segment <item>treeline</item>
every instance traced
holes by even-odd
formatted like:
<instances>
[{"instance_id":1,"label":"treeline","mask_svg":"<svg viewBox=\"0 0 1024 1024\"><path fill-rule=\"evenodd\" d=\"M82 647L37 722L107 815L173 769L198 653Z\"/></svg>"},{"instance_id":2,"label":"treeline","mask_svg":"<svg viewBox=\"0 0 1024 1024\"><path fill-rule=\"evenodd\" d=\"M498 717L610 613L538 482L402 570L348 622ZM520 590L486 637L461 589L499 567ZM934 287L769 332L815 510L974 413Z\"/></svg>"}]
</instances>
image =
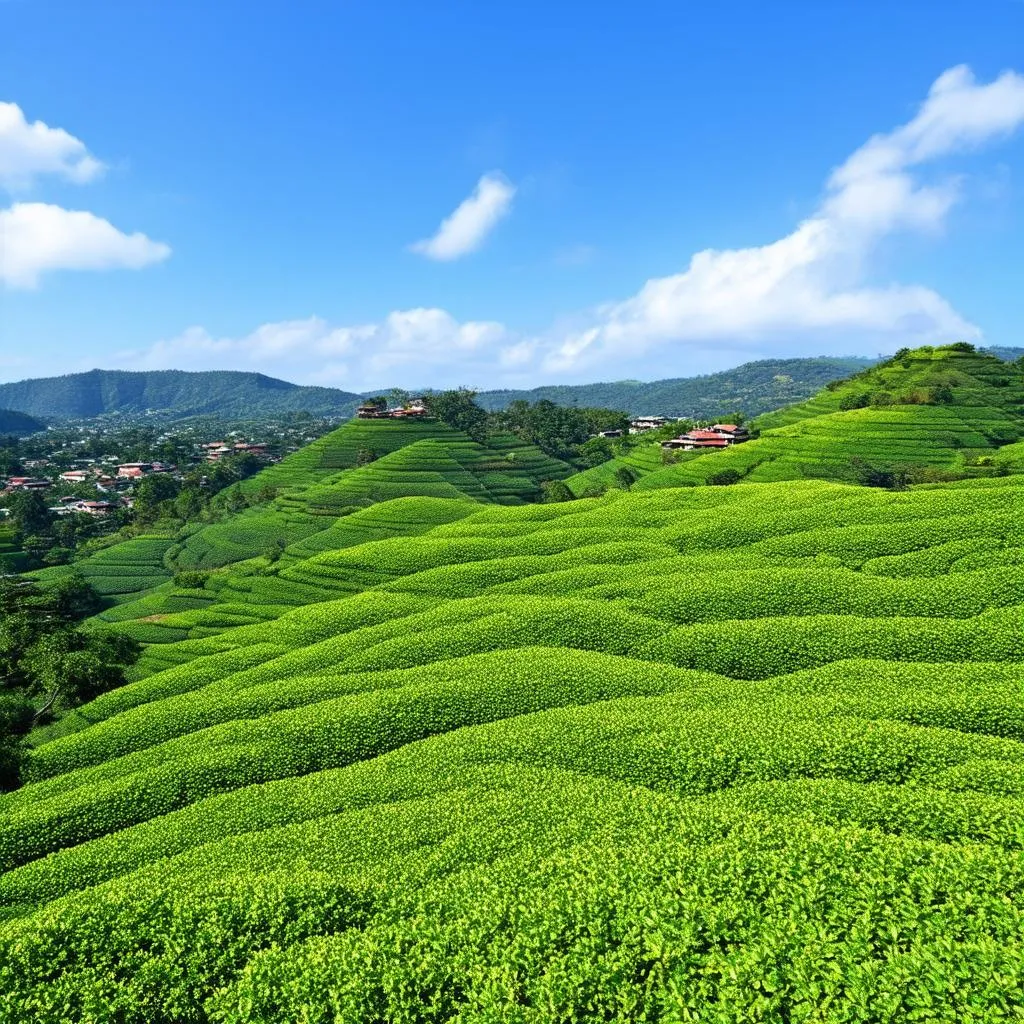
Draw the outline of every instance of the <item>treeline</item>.
<instances>
[{"instance_id":1,"label":"treeline","mask_svg":"<svg viewBox=\"0 0 1024 1024\"><path fill-rule=\"evenodd\" d=\"M17 575L0 576L0 790L17 787L24 750L24 738L33 727L48 723L66 711L124 682L124 669L136 660L141 648L132 638L109 631L80 629L77 623L100 610L100 597L82 577L72 574L49 585L44 593L34 583Z\"/></svg>"},{"instance_id":2,"label":"treeline","mask_svg":"<svg viewBox=\"0 0 1024 1024\"><path fill-rule=\"evenodd\" d=\"M476 402L477 392L467 387L437 392L429 392L424 395L424 402L430 414L482 443L492 434L510 433L553 457L575 464L586 466L598 464L611 456L598 454L610 450L607 445L592 444L602 440L593 436L603 431L628 430L630 416L623 410L599 407L562 406L546 399L531 403L524 400L513 400L506 408L489 412Z\"/></svg>"}]
</instances>

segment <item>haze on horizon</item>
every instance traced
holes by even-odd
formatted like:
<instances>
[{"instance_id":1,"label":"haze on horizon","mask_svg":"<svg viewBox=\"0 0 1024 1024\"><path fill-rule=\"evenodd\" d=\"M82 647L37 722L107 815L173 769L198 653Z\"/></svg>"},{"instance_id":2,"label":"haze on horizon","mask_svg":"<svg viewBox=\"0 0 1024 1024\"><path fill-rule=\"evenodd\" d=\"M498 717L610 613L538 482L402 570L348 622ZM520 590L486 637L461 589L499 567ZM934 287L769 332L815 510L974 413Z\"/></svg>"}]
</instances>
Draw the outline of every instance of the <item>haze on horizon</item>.
<instances>
[{"instance_id":1,"label":"haze on horizon","mask_svg":"<svg viewBox=\"0 0 1024 1024\"><path fill-rule=\"evenodd\" d=\"M288 380L360 391L391 385L500 387L691 376L759 358L876 353L960 339L992 345L1019 345L1024 204L1015 173L1024 162L1024 71L1014 45L1024 29L1021 3L861 5L823 12L795 4L772 12L745 1L689 12L671 3L519 5L501 12L449 1L428 12L401 2L334 10L188 3L142 12L120 0L87 12L69 1L0 3L0 381L92 369L251 369Z\"/></svg>"}]
</instances>

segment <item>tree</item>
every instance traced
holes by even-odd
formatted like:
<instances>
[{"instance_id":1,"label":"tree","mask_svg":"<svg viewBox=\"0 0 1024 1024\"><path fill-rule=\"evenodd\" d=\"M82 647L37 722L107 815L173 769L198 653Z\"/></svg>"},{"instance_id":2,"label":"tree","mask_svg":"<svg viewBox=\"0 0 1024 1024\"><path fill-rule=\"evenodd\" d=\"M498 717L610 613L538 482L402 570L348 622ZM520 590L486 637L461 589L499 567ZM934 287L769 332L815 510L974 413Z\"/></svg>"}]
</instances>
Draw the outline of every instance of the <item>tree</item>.
<instances>
[{"instance_id":1,"label":"tree","mask_svg":"<svg viewBox=\"0 0 1024 1024\"><path fill-rule=\"evenodd\" d=\"M46 599L56 615L63 620L76 621L95 615L102 609L102 600L97 592L79 572L74 572L59 579L49 587L46 593Z\"/></svg>"},{"instance_id":2,"label":"tree","mask_svg":"<svg viewBox=\"0 0 1024 1024\"><path fill-rule=\"evenodd\" d=\"M858 483L864 486L883 488L891 490L905 490L910 483L910 473L906 467L898 467L874 465L859 457L850 459L850 464L855 478Z\"/></svg>"},{"instance_id":3,"label":"tree","mask_svg":"<svg viewBox=\"0 0 1024 1024\"><path fill-rule=\"evenodd\" d=\"M52 519L42 492L35 490L29 491L15 491L8 499L8 507L18 535L22 538L34 535L49 535Z\"/></svg>"},{"instance_id":4,"label":"tree","mask_svg":"<svg viewBox=\"0 0 1024 1024\"><path fill-rule=\"evenodd\" d=\"M361 467L369 464L376 460L378 456L374 450L366 448L361 448L357 450L355 463L356 467Z\"/></svg>"},{"instance_id":5,"label":"tree","mask_svg":"<svg viewBox=\"0 0 1024 1024\"><path fill-rule=\"evenodd\" d=\"M627 466L621 466L616 469L614 477L616 486L623 490L629 491L639 477L635 470Z\"/></svg>"},{"instance_id":6,"label":"tree","mask_svg":"<svg viewBox=\"0 0 1024 1024\"><path fill-rule=\"evenodd\" d=\"M871 395L868 393L858 393L848 392L841 397L839 403L839 408L842 412L867 407L871 400Z\"/></svg>"},{"instance_id":7,"label":"tree","mask_svg":"<svg viewBox=\"0 0 1024 1024\"><path fill-rule=\"evenodd\" d=\"M203 510L204 506L203 496L199 488L193 485L189 485L182 488L174 502L174 512L177 518L187 522L199 516Z\"/></svg>"},{"instance_id":8,"label":"tree","mask_svg":"<svg viewBox=\"0 0 1024 1024\"><path fill-rule=\"evenodd\" d=\"M491 428L495 431L506 431L539 448L546 453L565 460L578 459L588 466L597 465L611 457L611 446L607 439L593 436L604 430L628 430L628 415L620 410L598 408L561 406L545 398L533 403L520 399L512 402L505 408L490 414Z\"/></svg>"},{"instance_id":9,"label":"tree","mask_svg":"<svg viewBox=\"0 0 1024 1024\"><path fill-rule=\"evenodd\" d=\"M488 413L474 401L477 391L461 386L460 388L439 392L428 392L424 397L425 406L430 414L452 427L465 433L480 443L486 438Z\"/></svg>"},{"instance_id":10,"label":"tree","mask_svg":"<svg viewBox=\"0 0 1024 1024\"><path fill-rule=\"evenodd\" d=\"M596 436L588 440L579 447L578 456L583 465L589 468L595 467L609 461L613 456L612 441L607 438Z\"/></svg>"},{"instance_id":11,"label":"tree","mask_svg":"<svg viewBox=\"0 0 1024 1024\"><path fill-rule=\"evenodd\" d=\"M411 397L408 391L395 387L388 390L387 396L390 402L393 407L405 407L409 402Z\"/></svg>"},{"instance_id":12,"label":"tree","mask_svg":"<svg viewBox=\"0 0 1024 1024\"><path fill-rule=\"evenodd\" d=\"M133 494L134 502L133 506L136 520L141 523L153 523L173 511L170 503L179 495L180 485L173 477L160 472L144 478L135 486Z\"/></svg>"},{"instance_id":13,"label":"tree","mask_svg":"<svg viewBox=\"0 0 1024 1024\"><path fill-rule=\"evenodd\" d=\"M0 788L16 785L24 733L41 721L124 682L123 668L137 659L140 648L136 641L120 633L77 629L75 623L98 608L98 599L90 586L79 576L69 576L44 592L35 584L16 577L0 577Z\"/></svg>"},{"instance_id":14,"label":"tree","mask_svg":"<svg viewBox=\"0 0 1024 1024\"><path fill-rule=\"evenodd\" d=\"M575 500L575 496L568 486L563 482L559 480L553 480L542 483L543 501L546 503L554 503Z\"/></svg>"}]
</instances>

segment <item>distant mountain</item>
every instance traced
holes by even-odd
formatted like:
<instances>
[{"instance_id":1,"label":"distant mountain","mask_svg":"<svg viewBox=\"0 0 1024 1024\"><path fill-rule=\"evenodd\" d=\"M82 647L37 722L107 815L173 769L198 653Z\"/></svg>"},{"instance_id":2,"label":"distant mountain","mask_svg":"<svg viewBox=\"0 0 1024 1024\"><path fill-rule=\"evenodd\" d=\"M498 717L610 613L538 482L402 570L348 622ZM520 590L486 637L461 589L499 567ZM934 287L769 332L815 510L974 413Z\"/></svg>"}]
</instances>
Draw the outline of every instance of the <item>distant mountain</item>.
<instances>
[{"instance_id":1,"label":"distant mountain","mask_svg":"<svg viewBox=\"0 0 1024 1024\"><path fill-rule=\"evenodd\" d=\"M301 386L253 372L223 371L190 372L180 371L125 371L97 369L83 373L0 384L0 408L8 408L35 416L59 418L88 418L107 413L138 414L157 412L178 417L205 415L244 418L306 410L315 415L351 416L360 400L358 395L332 388Z\"/></svg>"},{"instance_id":2,"label":"distant mountain","mask_svg":"<svg viewBox=\"0 0 1024 1024\"><path fill-rule=\"evenodd\" d=\"M579 385L544 386L529 390L499 390L480 393L476 401L489 410L501 409L518 398L532 401L547 399L561 405L595 406L622 409L634 415L688 416L702 419L731 413L740 410L748 417L807 399L815 394L830 381L850 375L873 365L878 360L856 357L819 357L754 361L722 372L695 377L666 379L652 382L624 381Z\"/></svg>"},{"instance_id":3,"label":"distant mountain","mask_svg":"<svg viewBox=\"0 0 1024 1024\"><path fill-rule=\"evenodd\" d=\"M178 418L202 414L244 419L303 410L315 415L349 417L364 396L332 388L301 386L257 373L232 371L130 371L94 370L84 373L0 384L0 406L36 416L56 418L86 418L112 413L139 415L152 412ZM827 357L756 361L716 374L651 382L625 381L579 385L551 385L528 390L494 390L481 392L477 401L488 410L502 409L515 399L548 399L562 405L603 406L640 414L712 417L741 409L748 417L807 399L830 381L874 365L875 359Z\"/></svg>"},{"instance_id":4,"label":"distant mountain","mask_svg":"<svg viewBox=\"0 0 1024 1024\"><path fill-rule=\"evenodd\" d=\"M21 436L28 435L45 429L45 424L31 416L21 412L0 408L0 434L11 434Z\"/></svg>"},{"instance_id":5,"label":"distant mountain","mask_svg":"<svg viewBox=\"0 0 1024 1024\"><path fill-rule=\"evenodd\" d=\"M997 346L988 347L982 348L981 351L995 356L1005 361L1014 361L1024 357L1024 348L1017 347Z\"/></svg>"}]
</instances>

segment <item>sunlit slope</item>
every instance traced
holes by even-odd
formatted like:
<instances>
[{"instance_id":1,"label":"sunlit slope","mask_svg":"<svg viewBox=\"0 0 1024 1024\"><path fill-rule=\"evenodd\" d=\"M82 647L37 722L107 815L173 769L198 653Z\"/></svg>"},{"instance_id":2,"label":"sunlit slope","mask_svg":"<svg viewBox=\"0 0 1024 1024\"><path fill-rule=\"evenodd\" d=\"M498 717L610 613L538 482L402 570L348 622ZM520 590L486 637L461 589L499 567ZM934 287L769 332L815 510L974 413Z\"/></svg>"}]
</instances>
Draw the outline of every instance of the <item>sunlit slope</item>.
<instances>
[{"instance_id":1,"label":"sunlit slope","mask_svg":"<svg viewBox=\"0 0 1024 1024\"><path fill-rule=\"evenodd\" d=\"M622 494L559 505L514 507L406 498L366 510L368 539L298 556L235 603L279 607L267 619L161 647L178 664L104 696L82 710L88 727L35 749L24 788L0 799L1 1004L10 1020L223 1021L720 1020L722 1005L737 1019L874 1020L883 1005L892 1019L1011 1020L1024 1006L1018 967L1024 947L1024 716L1020 699L1024 650L1024 489L1011 476L999 483L893 493L814 481ZM291 608L293 586L336 597Z\"/></svg>"},{"instance_id":2,"label":"sunlit slope","mask_svg":"<svg viewBox=\"0 0 1024 1024\"><path fill-rule=\"evenodd\" d=\"M379 502L401 497L440 497L486 503L517 504L538 499L542 482L570 475L572 467L509 435L491 436L485 446L437 421L353 420L239 485L250 496L277 491L273 498L211 523L191 523L175 537L143 537L114 545L73 565L115 604L143 601L144 617L190 609L209 602L209 595L185 592L167 582L177 570L212 570L297 547L318 544L313 538L323 533L326 547L334 546L332 528L340 518ZM63 567L38 574L42 578L71 571ZM117 613L120 620L132 616L131 611ZM357 467L359 459L374 460Z\"/></svg>"},{"instance_id":3,"label":"sunlit slope","mask_svg":"<svg viewBox=\"0 0 1024 1024\"><path fill-rule=\"evenodd\" d=\"M705 483L715 474L734 469L746 483L809 478L848 479L852 459L883 466L898 465L952 469L996 453L1000 447L1024 438L1024 377L1017 368L990 355L947 348L919 349L823 391L809 401L758 417L751 425L761 437L730 449L702 454L684 453L678 465L662 466L654 464L653 445L645 460L632 454L629 461L643 478L637 487L656 488ZM566 481L579 494L593 476L608 484L610 475L599 468ZM861 408L843 408L861 402Z\"/></svg>"},{"instance_id":4,"label":"sunlit slope","mask_svg":"<svg viewBox=\"0 0 1024 1024\"><path fill-rule=\"evenodd\" d=\"M167 582L172 574L168 561L168 554L174 546L174 538L164 534L143 534L99 551L73 565L56 566L30 573L35 578L44 583L76 571L108 602L116 604L135 599L140 592L146 592Z\"/></svg>"},{"instance_id":5,"label":"sunlit slope","mask_svg":"<svg viewBox=\"0 0 1024 1024\"><path fill-rule=\"evenodd\" d=\"M616 474L621 469L625 468L634 476L638 478L662 469L664 465L660 446L656 444L641 444L597 466L582 471L567 478L565 482L575 496L585 496L590 492L616 486L617 482Z\"/></svg>"}]
</instances>

